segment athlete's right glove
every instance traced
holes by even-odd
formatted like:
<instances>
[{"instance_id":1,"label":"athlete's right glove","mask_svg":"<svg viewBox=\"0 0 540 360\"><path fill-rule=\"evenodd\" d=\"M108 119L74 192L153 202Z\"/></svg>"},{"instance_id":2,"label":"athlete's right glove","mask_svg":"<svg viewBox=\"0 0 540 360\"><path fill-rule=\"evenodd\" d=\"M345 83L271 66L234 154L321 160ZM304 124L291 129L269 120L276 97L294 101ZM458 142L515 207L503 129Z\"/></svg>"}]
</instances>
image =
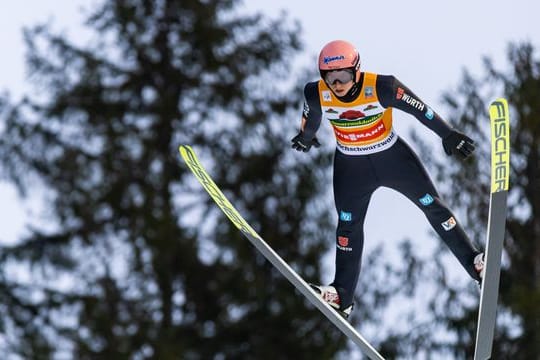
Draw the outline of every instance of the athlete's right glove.
<instances>
[{"instance_id":1,"label":"athlete's right glove","mask_svg":"<svg viewBox=\"0 0 540 360\"><path fill-rule=\"evenodd\" d=\"M304 137L304 135L302 131L301 131L291 140L292 142L292 148L298 151L308 152L310 150L311 146L320 147L321 145L316 137L314 137L310 140Z\"/></svg>"},{"instance_id":2,"label":"athlete's right glove","mask_svg":"<svg viewBox=\"0 0 540 360\"><path fill-rule=\"evenodd\" d=\"M467 158L475 149L475 146L473 140L458 131L452 130L451 133L442 140L444 149L447 155L456 155L463 159Z\"/></svg>"}]
</instances>

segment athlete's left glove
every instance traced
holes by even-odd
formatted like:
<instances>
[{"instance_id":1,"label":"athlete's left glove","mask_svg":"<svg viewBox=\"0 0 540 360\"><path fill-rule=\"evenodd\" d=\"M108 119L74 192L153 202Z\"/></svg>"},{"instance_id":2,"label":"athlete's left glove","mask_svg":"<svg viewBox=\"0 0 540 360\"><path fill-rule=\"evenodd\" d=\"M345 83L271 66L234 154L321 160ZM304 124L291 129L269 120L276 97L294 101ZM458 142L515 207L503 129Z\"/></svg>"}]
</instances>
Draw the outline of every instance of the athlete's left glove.
<instances>
[{"instance_id":1,"label":"athlete's left glove","mask_svg":"<svg viewBox=\"0 0 540 360\"><path fill-rule=\"evenodd\" d=\"M447 155L456 155L463 159L467 158L475 149L475 146L473 140L458 131L452 130L451 133L442 140L444 149Z\"/></svg>"},{"instance_id":2,"label":"athlete's left glove","mask_svg":"<svg viewBox=\"0 0 540 360\"><path fill-rule=\"evenodd\" d=\"M304 137L304 135L302 131L301 131L291 140L292 142L292 148L298 151L308 152L312 146L318 147L322 146L321 145L316 137L313 137L311 140Z\"/></svg>"}]
</instances>

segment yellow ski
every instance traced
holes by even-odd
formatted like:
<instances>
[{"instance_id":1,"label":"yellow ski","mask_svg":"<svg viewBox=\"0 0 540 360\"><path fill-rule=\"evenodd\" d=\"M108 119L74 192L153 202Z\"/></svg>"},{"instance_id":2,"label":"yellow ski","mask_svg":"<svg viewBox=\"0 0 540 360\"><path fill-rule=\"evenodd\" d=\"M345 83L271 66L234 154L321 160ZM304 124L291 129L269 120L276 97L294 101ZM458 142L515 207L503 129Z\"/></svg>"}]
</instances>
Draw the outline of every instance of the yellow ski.
<instances>
[{"instance_id":1,"label":"yellow ski","mask_svg":"<svg viewBox=\"0 0 540 360\"><path fill-rule=\"evenodd\" d=\"M385 360L349 323L325 302L321 300L308 284L268 245L246 221L223 194L199 161L196 155L191 147L182 145L179 150L182 157L195 176L219 207L239 230L276 269L284 276L315 306L341 331L351 340L358 345L365 355L374 360Z\"/></svg>"}]
</instances>

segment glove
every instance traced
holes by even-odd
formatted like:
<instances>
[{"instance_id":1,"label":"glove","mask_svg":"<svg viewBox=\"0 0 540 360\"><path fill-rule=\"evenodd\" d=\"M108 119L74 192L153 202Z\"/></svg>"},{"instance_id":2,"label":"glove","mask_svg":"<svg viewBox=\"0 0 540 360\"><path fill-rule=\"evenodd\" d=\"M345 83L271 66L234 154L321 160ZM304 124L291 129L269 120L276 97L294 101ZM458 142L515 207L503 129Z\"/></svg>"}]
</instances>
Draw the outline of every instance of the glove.
<instances>
[{"instance_id":1,"label":"glove","mask_svg":"<svg viewBox=\"0 0 540 360\"><path fill-rule=\"evenodd\" d=\"M310 150L311 146L320 147L321 145L316 137L314 137L310 140L305 138L303 132L301 131L291 140L292 142L292 148L298 151L308 152Z\"/></svg>"},{"instance_id":2,"label":"glove","mask_svg":"<svg viewBox=\"0 0 540 360\"><path fill-rule=\"evenodd\" d=\"M473 140L458 131L452 130L449 135L442 139L443 147L447 155L454 155L458 156L462 159L466 158L475 150L475 146Z\"/></svg>"}]
</instances>

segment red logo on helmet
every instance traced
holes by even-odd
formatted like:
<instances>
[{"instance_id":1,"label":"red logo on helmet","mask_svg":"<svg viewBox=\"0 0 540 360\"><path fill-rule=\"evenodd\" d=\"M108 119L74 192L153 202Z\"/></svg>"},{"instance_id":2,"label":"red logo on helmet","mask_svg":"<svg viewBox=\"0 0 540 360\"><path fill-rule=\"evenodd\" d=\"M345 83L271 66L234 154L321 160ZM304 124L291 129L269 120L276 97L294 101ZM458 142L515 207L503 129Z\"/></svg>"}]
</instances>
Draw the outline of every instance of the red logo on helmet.
<instances>
[{"instance_id":1,"label":"red logo on helmet","mask_svg":"<svg viewBox=\"0 0 540 360\"><path fill-rule=\"evenodd\" d=\"M339 236L338 239L338 244L343 247L347 247L349 243L349 238L347 237Z\"/></svg>"}]
</instances>

